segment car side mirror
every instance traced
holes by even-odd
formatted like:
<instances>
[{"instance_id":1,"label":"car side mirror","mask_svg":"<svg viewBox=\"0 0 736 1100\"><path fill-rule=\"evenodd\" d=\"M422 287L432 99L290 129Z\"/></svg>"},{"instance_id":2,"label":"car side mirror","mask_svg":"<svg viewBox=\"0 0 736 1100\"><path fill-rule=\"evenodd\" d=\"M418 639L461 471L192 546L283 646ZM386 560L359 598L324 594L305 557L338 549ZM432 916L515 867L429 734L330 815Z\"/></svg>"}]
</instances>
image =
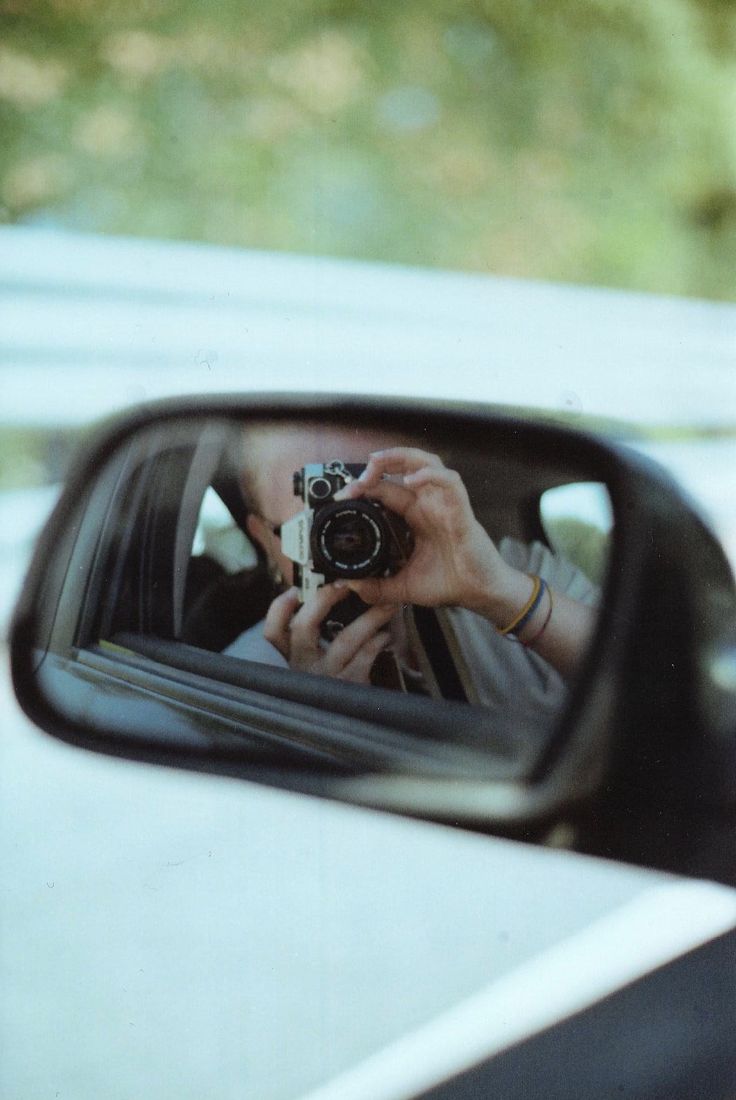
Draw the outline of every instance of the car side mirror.
<instances>
[{"instance_id":1,"label":"car side mirror","mask_svg":"<svg viewBox=\"0 0 736 1100\"><path fill-rule=\"evenodd\" d=\"M736 606L733 580L722 550L664 472L626 448L568 428L492 410L355 399L247 398L172 401L136 410L104 427L83 452L39 541L14 618L11 651L15 691L26 713L46 731L71 743L118 756L217 773L511 836L570 843L585 851L727 877L712 853L736 809L736 676L733 671ZM452 554L468 540L468 515L476 538L518 587L516 603L471 600L457 607L445 593L475 591L466 575L445 591L425 563L441 529ZM368 462L368 489L358 480Z\"/></svg>"}]
</instances>

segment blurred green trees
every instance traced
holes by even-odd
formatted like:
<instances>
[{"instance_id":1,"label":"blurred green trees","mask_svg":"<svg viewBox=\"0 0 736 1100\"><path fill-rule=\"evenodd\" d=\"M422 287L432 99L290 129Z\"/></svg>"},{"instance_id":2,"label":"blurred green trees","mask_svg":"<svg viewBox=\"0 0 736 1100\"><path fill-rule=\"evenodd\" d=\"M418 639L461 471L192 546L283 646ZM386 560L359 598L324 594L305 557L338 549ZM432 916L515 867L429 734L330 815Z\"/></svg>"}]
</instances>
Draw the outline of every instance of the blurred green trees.
<instances>
[{"instance_id":1,"label":"blurred green trees","mask_svg":"<svg viewBox=\"0 0 736 1100\"><path fill-rule=\"evenodd\" d=\"M302 251L736 299L736 7L726 0L327 0L216 0L0 0L0 209L3 221L49 223L102 232L187 238L262 248Z\"/></svg>"}]
</instances>

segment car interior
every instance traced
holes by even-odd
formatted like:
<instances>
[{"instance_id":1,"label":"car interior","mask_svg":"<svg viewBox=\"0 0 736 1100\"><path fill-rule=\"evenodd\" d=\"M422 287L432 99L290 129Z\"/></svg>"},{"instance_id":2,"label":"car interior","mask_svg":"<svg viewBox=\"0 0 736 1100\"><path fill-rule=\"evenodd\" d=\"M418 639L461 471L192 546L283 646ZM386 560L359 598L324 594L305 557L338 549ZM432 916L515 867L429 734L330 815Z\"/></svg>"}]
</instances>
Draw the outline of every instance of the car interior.
<instances>
[{"instance_id":1,"label":"car interior","mask_svg":"<svg viewBox=\"0 0 736 1100\"><path fill-rule=\"evenodd\" d=\"M247 536L247 509L240 486L241 451L237 424L212 421L181 439L181 428L163 427L158 441L132 445L109 503L108 523L99 548L98 583L104 586L105 598L96 603L97 616L82 625L87 642L135 634L181 642L218 654L241 633L262 618L279 589L269 575L262 552ZM555 533L554 523L544 524L539 504L544 494L569 482L569 475L548 463L531 465L524 456L474 454L456 446L442 451L445 464L460 471L479 519L495 541L507 535L525 542L539 541L549 546Z\"/></svg>"}]
</instances>

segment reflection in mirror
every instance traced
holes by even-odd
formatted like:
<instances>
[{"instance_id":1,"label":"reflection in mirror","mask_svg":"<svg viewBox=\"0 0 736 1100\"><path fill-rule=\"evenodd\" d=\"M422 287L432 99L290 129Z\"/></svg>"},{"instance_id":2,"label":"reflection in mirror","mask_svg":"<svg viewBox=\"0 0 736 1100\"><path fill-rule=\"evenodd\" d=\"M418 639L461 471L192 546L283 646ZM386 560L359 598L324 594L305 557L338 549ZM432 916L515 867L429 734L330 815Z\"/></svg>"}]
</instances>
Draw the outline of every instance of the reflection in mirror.
<instances>
[{"instance_id":1,"label":"reflection in mirror","mask_svg":"<svg viewBox=\"0 0 736 1100\"><path fill-rule=\"evenodd\" d=\"M563 557L581 569L590 580L601 586L605 576L613 517L609 495L604 485L598 482L574 482L547 490L541 496L539 504L544 531L550 546L556 555Z\"/></svg>"},{"instance_id":2,"label":"reflection in mirror","mask_svg":"<svg viewBox=\"0 0 736 1100\"><path fill-rule=\"evenodd\" d=\"M158 667L169 662L164 642L208 652L207 680L233 684L233 668L269 667L484 708L520 737L534 741L553 728L592 633L605 572L612 522L608 492L550 454L533 460L525 449L489 441L482 454L457 439L314 421L197 420L190 417L144 428L113 457L91 493L74 550L75 561L51 606L77 608L43 627L50 649L113 660L134 653L154 653ZM329 687L320 696L329 710Z\"/></svg>"}]
</instances>

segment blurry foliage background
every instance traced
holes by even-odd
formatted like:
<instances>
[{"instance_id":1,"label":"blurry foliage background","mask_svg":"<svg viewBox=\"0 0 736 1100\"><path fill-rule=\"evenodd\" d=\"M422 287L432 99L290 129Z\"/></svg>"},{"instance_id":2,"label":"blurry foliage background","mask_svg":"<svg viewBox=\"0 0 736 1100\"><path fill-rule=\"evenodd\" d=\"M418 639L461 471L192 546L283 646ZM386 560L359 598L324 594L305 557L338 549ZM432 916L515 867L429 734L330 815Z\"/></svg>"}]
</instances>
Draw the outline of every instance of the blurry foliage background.
<instances>
[{"instance_id":1,"label":"blurry foliage background","mask_svg":"<svg viewBox=\"0 0 736 1100\"><path fill-rule=\"evenodd\" d=\"M314 0L177 0L0 0L0 217L7 222L45 223L99 232L178 238L608 285L729 299L736 298L736 14L731 0Z\"/></svg>"}]
</instances>

